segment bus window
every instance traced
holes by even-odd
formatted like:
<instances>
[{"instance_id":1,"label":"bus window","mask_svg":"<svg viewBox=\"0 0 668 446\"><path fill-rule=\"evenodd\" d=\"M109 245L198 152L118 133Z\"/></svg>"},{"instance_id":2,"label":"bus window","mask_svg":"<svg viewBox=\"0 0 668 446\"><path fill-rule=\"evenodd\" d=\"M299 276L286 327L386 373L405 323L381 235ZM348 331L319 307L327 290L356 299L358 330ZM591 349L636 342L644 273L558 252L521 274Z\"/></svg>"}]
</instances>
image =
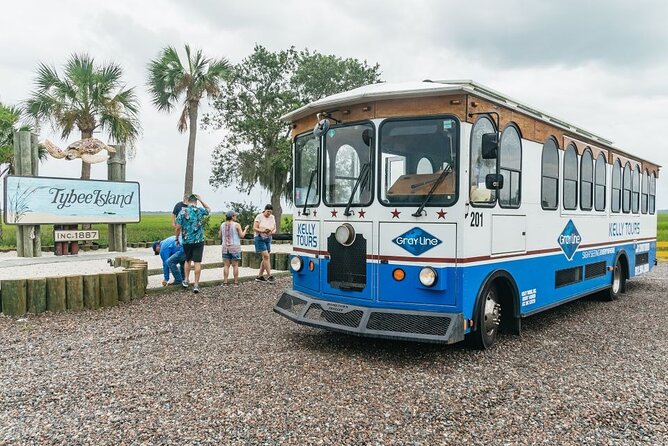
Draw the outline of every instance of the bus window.
<instances>
[{"instance_id":1,"label":"bus window","mask_svg":"<svg viewBox=\"0 0 668 446\"><path fill-rule=\"evenodd\" d=\"M629 213L631 209L631 167L629 162L627 162L624 168L622 181L622 211L625 213Z\"/></svg>"},{"instance_id":2,"label":"bus window","mask_svg":"<svg viewBox=\"0 0 668 446\"><path fill-rule=\"evenodd\" d=\"M647 214L648 210L648 204L649 182L648 171L644 169L642 177L642 191L641 210L642 214Z\"/></svg>"},{"instance_id":3,"label":"bus window","mask_svg":"<svg viewBox=\"0 0 668 446\"><path fill-rule=\"evenodd\" d=\"M632 182L632 211L635 215L639 213L640 203L640 167L637 165L633 171Z\"/></svg>"},{"instance_id":4,"label":"bus window","mask_svg":"<svg viewBox=\"0 0 668 446\"><path fill-rule=\"evenodd\" d=\"M294 180L294 204L298 207L303 206L306 200L306 196L308 193L308 205L316 205L319 201L319 157L320 147L319 140L311 132L309 134L298 136L295 141L295 157Z\"/></svg>"},{"instance_id":5,"label":"bus window","mask_svg":"<svg viewBox=\"0 0 668 446\"><path fill-rule=\"evenodd\" d=\"M504 183L502 188L499 192L499 204L503 207L519 207L521 199L521 140L520 135L517 129L514 125L510 125L503 131L499 146L499 173L504 177Z\"/></svg>"},{"instance_id":6,"label":"bus window","mask_svg":"<svg viewBox=\"0 0 668 446\"><path fill-rule=\"evenodd\" d=\"M570 144L567 148L564 154L563 195L563 205L565 210L575 210L577 207L578 172L578 163L575 145Z\"/></svg>"},{"instance_id":7,"label":"bus window","mask_svg":"<svg viewBox=\"0 0 668 446\"><path fill-rule=\"evenodd\" d=\"M496 190L490 190L486 188L486 175L496 173L496 159L482 159L482 135L496 132L495 124L486 116L481 116L473 126L471 134L470 149L470 202L479 205L492 204L496 201Z\"/></svg>"},{"instance_id":8,"label":"bus window","mask_svg":"<svg viewBox=\"0 0 668 446\"><path fill-rule=\"evenodd\" d=\"M346 206L352 195L351 205L370 205L372 200L372 171L371 166L373 142L373 135L374 129L371 124L354 124L333 127L328 130L324 137L325 151L324 169L325 175L325 186L324 195L325 203L330 206Z\"/></svg>"},{"instance_id":9,"label":"bus window","mask_svg":"<svg viewBox=\"0 0 668 446\"><path fill-rule=\"evenodd\" d=\"M449 206L457 201L457 180L458 122L452 118L419 118L417 119L388 119L381 124L380 131L381 188L380 195L381 203L389 206L420 205L445 169L453 169L451 173L447 173L433 193L427 204L433 206Z\"/></svg>"},{"instance_id":10,"label":"bus window","mask_svg":"<svg viewBox=\"0 0 668 446\"><path fill-rule=\"evenodd\" d=\"M550 210L555 210L558 206L559 180L559 160L558 147L555 138L551 137L544 143L542 154L542 179L541 202L543 209Z\"/></svg>"},{"instance_id":11,"label":"bus window","mask_svg":"<svg viewBox=\"0 0 668 446\"><path fill-rule=\"evenodd\" d=\"M601 152L596 159L595 172L595 211L604 211L606 207L606 160L604 155Z\"/></svg>"},{"instance_id":12,"label":"bus window","mask_svg":"<svg viewBox=\"0 0 668 446\"><path fill-rule=\"evenodd\" d=\"M580 208L587 211L591 210L593 201L593 159L591 151L588 147L584 152L581 158L580 189Z\"/></svg>"},{"instance_id":13,"label":"bus window","mask_svg":"<svg viewBox=\"0 0 668 446\"><path fill-rule=\"evenodd\" d=\"M653 172L650 178L649 197L649 210L650 214L654 214L655 212L655 206L656 184L656 174L654 173Z\"/></svg>"},{"instance_id":14,"label":"bus window","mask_svg":"<svg viewBox=\"0 0 668 446\"><path fill-rule=\"evenodd\" d=\"M621 200L621 164L618 158L613 165L612 178L612 187L611 208L612 212L616 213L620 212Z\"/></svg>"}]
</instances>

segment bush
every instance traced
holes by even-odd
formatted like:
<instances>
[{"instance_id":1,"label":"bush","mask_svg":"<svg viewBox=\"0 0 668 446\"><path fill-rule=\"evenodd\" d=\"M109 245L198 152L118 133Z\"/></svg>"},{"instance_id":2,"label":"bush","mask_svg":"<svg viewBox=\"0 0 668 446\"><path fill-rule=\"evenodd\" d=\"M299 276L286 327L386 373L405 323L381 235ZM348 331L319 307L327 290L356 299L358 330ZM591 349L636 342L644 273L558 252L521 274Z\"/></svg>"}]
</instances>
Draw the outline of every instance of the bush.
<instances>
[{"instance_id":1,"label":"bush","mask_svg":"<svg viewBox=\"0 0 668 446\"><path fill-rule=\"evenodd\" d=\"M282 216L282 220L280 226L280 233L287 234L291 234L293 229L293 218L292 214L283 214Z\"/></svg>"}]
</instances>

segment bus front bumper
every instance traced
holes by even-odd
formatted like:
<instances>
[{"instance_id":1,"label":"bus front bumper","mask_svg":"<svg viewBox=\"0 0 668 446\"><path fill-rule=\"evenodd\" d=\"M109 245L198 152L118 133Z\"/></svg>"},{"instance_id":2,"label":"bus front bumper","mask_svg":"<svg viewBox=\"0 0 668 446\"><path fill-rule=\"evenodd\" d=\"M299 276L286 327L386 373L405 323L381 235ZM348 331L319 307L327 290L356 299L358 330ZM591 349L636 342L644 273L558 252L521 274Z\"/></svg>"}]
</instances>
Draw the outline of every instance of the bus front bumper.
<instances>
[{"instance_id":1,"label":"bus front bumper","mask_svg":"<svg viewBox=\"0 0 668 446\"><path fill-rule=\"evenodd\" d=\"M294 290L285 290L274 307L275 312L297 323L327 330L343 332L362 336L403 340L452 344L464 340L464 319L462 313L449 313L425 311L415 311L379 308L372 308L332 302L313 298Z\"/></svg>"}]
</instances>

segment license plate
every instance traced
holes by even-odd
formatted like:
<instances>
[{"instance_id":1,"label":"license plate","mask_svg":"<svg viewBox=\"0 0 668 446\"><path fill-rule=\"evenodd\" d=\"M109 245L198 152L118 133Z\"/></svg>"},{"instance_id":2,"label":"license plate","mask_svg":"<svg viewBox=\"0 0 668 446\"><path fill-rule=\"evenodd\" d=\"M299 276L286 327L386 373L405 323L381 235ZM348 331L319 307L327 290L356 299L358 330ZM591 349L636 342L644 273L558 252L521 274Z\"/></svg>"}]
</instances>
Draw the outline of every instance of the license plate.
<instances>
[{"instance_id":1,"label":"license plate","mask_svg":"<svg viewBox=\"0 0 668 446\"><path fill-rule=\"evenodd\" d=\"M329 303L324 303L323 308L325 310L340 313L345 313L349 311L350 311L350 306L345 304L333 303L331 303L327 302Z\"/></svg>"}]
</instances>

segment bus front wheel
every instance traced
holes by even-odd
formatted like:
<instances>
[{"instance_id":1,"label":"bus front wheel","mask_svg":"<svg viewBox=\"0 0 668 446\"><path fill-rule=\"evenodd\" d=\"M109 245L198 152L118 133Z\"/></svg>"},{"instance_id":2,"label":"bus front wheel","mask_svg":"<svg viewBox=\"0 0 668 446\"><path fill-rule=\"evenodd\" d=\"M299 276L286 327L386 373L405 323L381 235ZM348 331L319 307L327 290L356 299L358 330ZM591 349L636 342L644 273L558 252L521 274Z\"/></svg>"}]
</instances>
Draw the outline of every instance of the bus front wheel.
<instances>
[{"instance_id":1,"label":"bus front wheel","mask_svg":"<svg viewBox=\"0 0 668 446\"><path fill-rule=\"evenodd\" d=\"M478 304L478 315L476 323L476 330L468 334L466 338L467 342L473 347L480 349L486 349L492 347L497 340L501 321L501 305L497 286L493 283L486 286L484 291Z\"/></svg>"},{"instance_id":2,"label":"bus front wheel","mask_svg":"<svg viewBox=\"0 0 668 446\"><path fill-rule=\"evenodd\" d=\"M618 257L615 263L612 273L612 282L607 294L607 300L612 301L618 299L619 295L623 292L625 285L625 279L626 281L625 272L622 263Z\"/></svg>"}]
</instances>

